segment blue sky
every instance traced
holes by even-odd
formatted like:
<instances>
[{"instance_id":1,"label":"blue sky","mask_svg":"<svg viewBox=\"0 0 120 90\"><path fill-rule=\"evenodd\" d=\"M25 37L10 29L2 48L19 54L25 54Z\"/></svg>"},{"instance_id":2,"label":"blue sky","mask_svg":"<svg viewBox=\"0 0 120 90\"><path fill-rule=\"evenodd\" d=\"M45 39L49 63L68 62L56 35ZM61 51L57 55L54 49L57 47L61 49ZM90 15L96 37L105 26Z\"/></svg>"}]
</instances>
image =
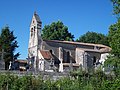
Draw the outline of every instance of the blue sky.
<instances>
[{"instance_id":1,"label":"blue sky","mask_svg":"<svg viewBox=\"0 0 120 90\"><path fill-rule=\"evenodd\" d=\"M6 25L7 25L11 28L9 29L14 31L14 35L17 36L17 39L19 47L16 51L16 52L20 52L21 56L19 58L23 59L27 58L28 52L27 52L29 36L29 28L32 16L35 10L37 12L41 19L43 24L42 27L55 21L61 20L64 24L64 25L68 26L70 32L75 36L75 41L81 35L85 34L87 31L91 31L107 34L109 29L108 29L110 25L116 22L116 20L115 16L112 15L112 3L109 1L111 0L0 0L0 29L1 29Z\"/></svg>"}]
</instances>

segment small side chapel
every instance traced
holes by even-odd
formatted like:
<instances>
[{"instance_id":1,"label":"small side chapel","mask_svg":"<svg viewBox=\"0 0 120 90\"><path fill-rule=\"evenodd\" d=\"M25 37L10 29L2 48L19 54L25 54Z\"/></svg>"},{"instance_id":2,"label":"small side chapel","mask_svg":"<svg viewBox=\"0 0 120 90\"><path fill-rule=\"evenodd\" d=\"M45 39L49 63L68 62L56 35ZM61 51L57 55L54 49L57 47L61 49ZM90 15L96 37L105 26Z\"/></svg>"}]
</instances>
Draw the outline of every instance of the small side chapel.
<instances>
[{"instance_id":1,"label":"small side chapel","mask_svg":"<svg viewBox=\"0 0 120 90\"><path fill-rule=\"evenodd\" d=\"M33 15L32 20L30 26L30 35L29 39L28 54L28 58L30 66L30 69L40 71L55 72L53 71L64 72L72 70L76 70L76 69L81 67L82 69L86 70L94 68L96 68L99 64L103 64L105 60L109 54L109 53L111 49L110 47L104 45L98 44L85 43L79 42L66 41L50 40L43 40L41 36L42 22L36 12Z\"/></svg>"}]
</instances>

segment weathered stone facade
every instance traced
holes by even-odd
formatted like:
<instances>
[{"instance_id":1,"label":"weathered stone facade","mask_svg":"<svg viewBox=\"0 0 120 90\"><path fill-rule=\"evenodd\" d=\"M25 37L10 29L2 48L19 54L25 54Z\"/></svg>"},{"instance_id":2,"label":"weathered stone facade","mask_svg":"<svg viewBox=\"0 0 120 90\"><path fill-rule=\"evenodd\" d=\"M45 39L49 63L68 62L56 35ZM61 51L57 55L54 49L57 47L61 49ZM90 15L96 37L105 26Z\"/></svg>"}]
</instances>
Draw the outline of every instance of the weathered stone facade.
<instances>
[{"instance_id":1,"label":"weathered stone facade","mask_svg":"<svg viewBox=\"0 0 120 90\"><path fill-rule=\"evenodd\" d=\"M5 64L3 60L0 60L0 70L5 70Z\"/></svg>"},{"instance_id":2,"label":"weathered stone facade","mask_svg":"<svg viewBox=\"0 0 120 90\"><path fill-rule=\"evenodd\" d=\"M33 17L30 28L30 34L29 45L28 52L29 60L33 60L33 65L34 69L36 69L40 71L46 70L50 71L51 70L55 71L56 70L60 72L68 71L81 67L85 70L92 69L93 67L94 69L97 64L102 62L103 61L104 61L108 54L111 49L108 46L97 44L84 43L78 42L65 41L49 40L42 40L40 32L42 23L39 18L37 14L35 13L33 16ZM101 58L101 56L105 56ZM34 31L33 29L34 27Z\"/></svg>"}]
</instances>

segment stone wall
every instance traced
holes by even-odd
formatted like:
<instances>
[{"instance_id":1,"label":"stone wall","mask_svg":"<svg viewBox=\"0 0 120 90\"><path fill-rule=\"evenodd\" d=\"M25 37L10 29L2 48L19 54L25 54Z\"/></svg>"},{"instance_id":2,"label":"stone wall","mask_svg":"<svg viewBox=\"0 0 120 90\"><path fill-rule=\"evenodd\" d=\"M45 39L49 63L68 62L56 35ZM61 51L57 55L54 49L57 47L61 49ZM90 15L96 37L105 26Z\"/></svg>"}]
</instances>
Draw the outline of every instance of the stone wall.
<instances>
[{"instance_id":1,"label":"stone wall","mask_svg":"<svg viewBox=\"0 0 120 90\"><path fill-rule=\"evenodd\" d=\"M81 66L86 70L94 68L96 63L99 62L99 61L101 57L101 56L100 52L96 51L95 52L94 46L90 45L77 44L71 43L67 43L56 41L47 41L47 40L43 42L43 47L42 45L43 50L50 50L52 53L56 62L57 63L54 63L59 65L61 61L60 61L59 57L60 53L60 49L59 48L61 47L63 51L63 63L70 63L72 60L72 63L75 63ZM88 51L85 51L86 50Z\"/></svg>"},{"instance_id":2,"label":"stone wall","mask_svg":"<svg viewBox=\"0 0 120 90\"><path fill-rule=\"evenodd\" d=\"M83 67L83 63L84 55L84 50L80 50L79 48L76 48L76 63L77 63Z\"/></svg>"},{"instance_id":3,"label":"stone wall","mask_svg":"<svg viewBox=\"0 0 120 90\"><path fill-rule=\"evenodd\" d=\"M99 61L101 56L101 54L96 52L87 52L87 65L88 69L91 69L95 68L95 67Z\"/></svg>"},{"instance_id":4,"label":"stone wall","mask_svg":"<svg viewBox=\"0 0 120 90\"><path fill-rule=\"evenodd\" d=\"M56 60L57 59L59 59L59 47L62 47L63 51L63 62L67 62L68 57L67 53L68 54L69 51L69 57L70 55L69 59L74 63L76 63L75 58L75 47L76 49L75 45L69 44L59 43L53 42L47 41L49 42L44 42L43 46L44 48L42 49L47 50L52 50L52 54L55 55ZM69 61L69 63L70 63L70 62Z\"/></svg>"}]
</instances>

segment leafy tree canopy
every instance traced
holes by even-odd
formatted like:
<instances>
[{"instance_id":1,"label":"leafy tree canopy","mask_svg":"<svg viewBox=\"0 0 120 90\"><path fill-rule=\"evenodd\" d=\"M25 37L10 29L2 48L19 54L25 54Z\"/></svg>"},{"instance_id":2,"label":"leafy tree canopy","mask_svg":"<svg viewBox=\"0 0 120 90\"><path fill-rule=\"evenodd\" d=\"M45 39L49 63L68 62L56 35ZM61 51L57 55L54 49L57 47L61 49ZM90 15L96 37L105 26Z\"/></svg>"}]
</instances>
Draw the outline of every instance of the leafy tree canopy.
<instances>
[{"instance_id":1,"label":"leafy tree canopy","mask_svg":"<svg viewBox=\"0 0 120 90\"><path fill-rule=\"evenodd\" d=\"M111 1L113 5L113 11L114 15L118 15L118 19L116 23L110 26L109 29L108 37L110 45L112 49L112 54L116 57L120 58L120 17L119 19L120 11L120 0L111 0Z\"/></svg>"},{"instance_id":2,"label":"leafy tree canopy","mask_svg":"<svg viewBox=\"0 0 120 90\"><path fill-rule=\"evenodd\" d=\"M88 31L87 33L79 37L80 38L75 41L77 41L87 43L91 43L100 44L109 45L107 36L104 35L104 34L93 32Z\"/></svg>"},{"instance_id":3,"label":"leafy tree canopy","mask_svg":"<svg viewBox=\"0 0 120 90\"><path fill-rule=\"evenodd\" d=\"M113 68L113 69L116 76L120 76L120 17L119 19L120 15L119 17L120 13L120 0L111 0L111 1L113 4L113 9L114 15L117 15L118 21L114 24L109 27L108 39L110 44L111 49L112 47L111 54L107 60L105 61L105 65L109 65L115 68Z\"/></svg>"},{"instance_id":4,"label":"leafy tree canopy","mask_svg":"<svg viewBox=\"0 0 120 90\"><path fill-rule=\"evenodd\" d=\"M115 16L116 14L119 18L120 12L120 0L111 0L111 1L113 5L113 12Z\"/></svg>"},{"instance_id":5,"label":"leafy tree canopy","mask_svg":"<svg viewBox=\"0 0 120 90\"><path fill-rule=\"evenodd\" d=\"M119 19L117 23L110 26L109 31L109 35L108 36L110 45L112 49L112 54L113 54L118 57L120 58L120 21Z\"/></svg>"},{"instance_id":6,"label":"leafy tree canopy","mask_svg":"<svg viewBox=\"0 0 120 90\"><path fill-rule=\"evenodd\" d=\"M118 22L110 26L109 31L108 38L111 49L112 47L111 54L105 62L105 66L115 67L113 69L116 76L119 76L120 74L120 20L118 20Z\"/></svg>"},{"instance_id":7,"label":"leafy tree canopy","mask_svg":"<svg viewBox=\"0 0 120 90\"><path fill-rule=\"evenodd\" d=\"M6 27L2 29L0 36L0 44L1 48L0 48L2 52L2 48L3 49L5 53L4 54L5 70L6 68L7 70L9 66L9 62L15 60L13 59L18 59L16 58L20 55L18 54L20 53L14 54L15 53L15 49L18 48L18 44L17 46L18 42L17 43L16 38L13 34L13 31L10 31L9 27Z\"/></svg>"},{"instance_id":8,"label":"leafy tree canopy","mask_svg":"<svg viewBox=\"0 0 120 90\"><path fill-rule=\"evenodd\" d=\"M48 40L60 40L73 41L74 37L74 35L73 35L68 31L68 27L64 25L61 21L56 21L58 22L53 22L53 23L49 25L45 25L42 31L42 38Z\"/></svg>"}]
</instances>

